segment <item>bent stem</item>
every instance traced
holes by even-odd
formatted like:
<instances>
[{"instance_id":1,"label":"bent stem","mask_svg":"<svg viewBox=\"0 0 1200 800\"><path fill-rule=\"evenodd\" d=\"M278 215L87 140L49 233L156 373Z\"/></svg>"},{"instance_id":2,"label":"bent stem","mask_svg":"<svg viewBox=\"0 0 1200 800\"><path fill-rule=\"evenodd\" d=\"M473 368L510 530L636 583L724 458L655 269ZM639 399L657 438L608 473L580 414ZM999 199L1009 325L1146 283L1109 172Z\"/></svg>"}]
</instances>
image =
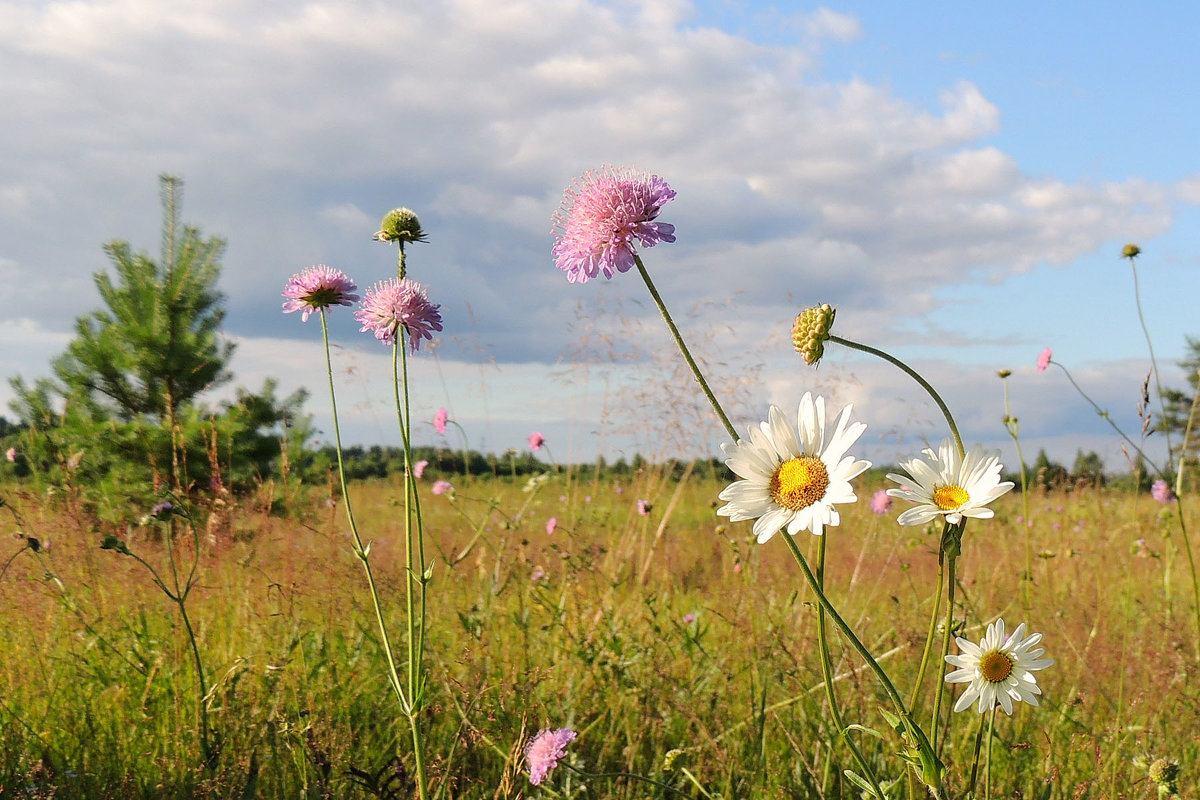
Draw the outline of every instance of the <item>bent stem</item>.
<instances>
[{"instance_id":1,"label":"bent stem","mask_svg":"<svg viewBox=\"0 0 1200 800\"><path fill-rule=\"evenodd\" d=\"M639 256L635 253L633 257L638 270L681 352L717 416L734 442L738 441L739 437L736 430L720 405L692 356Z\"/></svg>"}]
</instances>

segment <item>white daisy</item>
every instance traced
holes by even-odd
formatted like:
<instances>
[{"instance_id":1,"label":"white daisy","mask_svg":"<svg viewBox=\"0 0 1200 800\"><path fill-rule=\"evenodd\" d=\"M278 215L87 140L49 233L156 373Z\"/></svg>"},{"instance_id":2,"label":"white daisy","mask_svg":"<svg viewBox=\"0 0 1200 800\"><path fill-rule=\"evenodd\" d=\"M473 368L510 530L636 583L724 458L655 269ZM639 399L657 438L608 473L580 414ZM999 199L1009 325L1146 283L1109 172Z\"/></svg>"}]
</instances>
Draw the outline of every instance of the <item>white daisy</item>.
<instances>
[{"instance_id":1,"label":"white daisy","mask_svg":"<svg viewBox=\"0 0 1200 800\"><path fill-rule=\"evenodd\" d=\"M902 485L901 489L889 489L886 494L918 504L899 515L897 520L900 525L922 525L943 514L949 524L959 524L964 517L983 519L990 518L995 514L987 505L1013 488L1013 482L1000 480L1002 468L998 450L986 452L977 444L961 459L953 442L948 437L942 443L937 454L931 449L924 450L920 456L899 464L909 475L887 474L888 479Z\"/></svg>"},{"instance_id":2,"label":"white daisy","mask_svg":"<svg viewBox=\"0 0 1200 800\"><path fill-rule=\"evenodd\" d=\"M752 529L759 543L766 542L785 526L791 536L806 528L816 535L822 535L824 526L838 526L841 517L833 505L857 501L849 481L870 467L870 462L857 460L844 454L866 428L866 424L849 422L852 405L844 408L831 435L827 439L824 398L805 393L800 402L796 425L792 424L777 407L770 407L768 421L749 427L749 440L739 439L736 444L723 444L727 465L740 479L722 490L719 497L728 503L716 512L735 521L757 519Z\"/></svg>"},{"instance_id":3,"label":"white daisy","mask_svg":"<svg viewBox=\"0 0 1200 800\"><path fill-rule=\"evenodd\" d=\"M1053 665L1054 659L1041 658L1045 649L1034 647L1042 640L1042 634L1036 633L1024 638L1026 627L1023 622L1006 638L1004 619L1000 619L989 625L983 638L978 645L960 637L956 639L961 655L948 655L944 658L948 663L959 668L945 676L946 683L965 683L970 684L953 707L956 712L965 710L975 702L980 713L990 710L998 703L1008 715L1012 715L1013 701L1023 701L1035 706L1039 705L1038 696L1042 693L1033 672Z\"/></svg>"}]
</instances>

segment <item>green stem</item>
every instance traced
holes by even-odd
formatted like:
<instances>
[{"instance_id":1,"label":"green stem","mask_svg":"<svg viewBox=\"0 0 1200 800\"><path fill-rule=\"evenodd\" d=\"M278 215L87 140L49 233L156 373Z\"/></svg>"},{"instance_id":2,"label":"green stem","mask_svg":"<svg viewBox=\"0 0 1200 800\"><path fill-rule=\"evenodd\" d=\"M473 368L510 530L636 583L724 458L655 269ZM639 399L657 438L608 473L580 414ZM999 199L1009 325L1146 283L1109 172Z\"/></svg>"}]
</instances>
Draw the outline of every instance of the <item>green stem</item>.
<instances>
[{"instance_id":1,"label":"green stem","mask_svg":"<svg viewBox=\"0 0 1200 800\"><path fill-rule=\"evenodd\" d=\"M956 583L956 567L957 555L949 554L948 559L948 567L947 596L948 602L944 626L942 656L940 663L942 667L939 673L944 673L944 667L949 650L950 641L952 637L954 604ZM937 682L932 722L933 745L936 751L940 721L940 715L942 703L945 692L945 682L943 678Z\"/></svg>"},{"instance_id":2,"label":"green stem","mask_svg":"<svg viewBox=\"0 0 1200 800\"><path fill-rule=\"evenodd\" d=\"M915 683L909 699L909 707L915 709L918 698L923 687L923 682L927 671L933 644L936 637L936 630L939 616L942 588L944 577L944 559L939 559L934 607L931 613L928 631Z\"/></svg>"},{"instance_id":3,"label":"green stem","mask_svg":"<svg viewBox=\"0 0 1200 800\"><path fill-rule=\"evenodd\" d=\"M1152 366L1159 403L1165 417L1165 407L1164 396L1159 375L1156 358L1151 337L1145 319L1140 298L1139 278L1134 257L1129 257L1134 284L1135 304L1138 316L1147 344ZM1164 425L1163 429L1167 447L1167 466L1169 471L1174 469L1171 442L1170 426Z\"/></svg>"},{"instance_id":4,"label":"green stem","mask_svg":"<svg viewBox=\"0 0 1200 800\"><path fill-rule=\"evenodd\" d=\"M686 345L663 301L651 279L640 257L635 252L634 257L635 263L648 289L677 345L710 403L714 411L730 436L736 442L739 438L737 432L717 400Z\"/></svg>"},{"instance_id":5,"label":"green stem","mask_svg":"<svg viewBox=\"0 0 1200 800\"><path fill-rule=\"evenodd\" d=\"M1110 417L1107 411L1103 409L1079 386L1065 366L1056 361L1049 362L1060 368L1080 396L1087 401L1101 418L1105 419L1108 423L1121 438L1132 447L1135 452L1157 473L1165 477L1166 473L1152 461L1148 457L1140 446L1132 441Z\"/></svg>"},{"instance_id":6,"label":"green stem","mask_svg":"<svg viewBox=\"0 0 1200 800\"><path fill-rule=\"evenodd\" d=\"M966 797L973 797L977 780L985 718L985 714L980 714L975 740L972 764Z\"/></svg>"},{"instance_id":7,"label":"green stem","mask_svg":"<svg viewBox=\"0 0 1200 800\"><path fill-rule=\"evenodd\" d=\"M588 778L626 778L652 785L677 796L692 799L692 796L666 784L650 778L635 773L621 772L589 773L563 761L562 766L581 776Z\"/></svg>"},{"instance_id":8,"label":"green stem","mask_svg":"<svg viewBox=\"0 0 1200 800\"><path fill-rule=\"evenodd\" d=\"M833 678L833 672L828 642L824 607L818 606L817 630L822 676L830 711L839 739L843 739L871 787L876 797L882 800L885 796L869 765L847 730L837 701ZM826 549L826 536L820 536L816 577L819 586L823 589Z\"/></svg>"},{"instance_id":9,"label":"green stem","mask_svg":"<svg viewBox=\"0 0 1200 800\"><path fill-rule=\"evenodd\" d=\"M991 792L992 756L992 745L994 737L994 727L998 706L993 704L989 717L987 746L985 766L985 800L990 800Z\"/></svg>"}]
</instances>

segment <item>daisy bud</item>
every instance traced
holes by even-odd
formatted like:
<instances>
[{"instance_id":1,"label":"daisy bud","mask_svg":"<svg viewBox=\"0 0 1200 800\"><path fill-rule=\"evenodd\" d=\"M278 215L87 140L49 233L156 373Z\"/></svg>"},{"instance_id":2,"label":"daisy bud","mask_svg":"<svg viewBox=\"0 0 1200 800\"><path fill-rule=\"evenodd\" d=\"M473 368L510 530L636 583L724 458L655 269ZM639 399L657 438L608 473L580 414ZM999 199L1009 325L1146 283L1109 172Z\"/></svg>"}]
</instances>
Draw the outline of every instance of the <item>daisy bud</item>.
<instances>
[{"instance_id":1,"label":"daisy bud","mask_svg":"<svg viewBox=\"0 0 1200 800\"><path fill-rule=\"evenodd\" d=\"M402 207L388 212L381 221L381 228L372 238L377 241L388 242L398 241L402 243L411 242L425 242L427 238L421 227L417 215L410 209Z\"/></svg>"},{"instance_id":2,"label":"daisy bud","mask_svg":"<svg viewBox=\"0 0 1200 800\"><path fill-rule=\"evenodd\" d=\"M828 303L807 308L797 316L792 329L792 339L794 347L808 365L816 365L823 355L823 342L828 339L836 312Z\"/></svg>"}]
</instances>

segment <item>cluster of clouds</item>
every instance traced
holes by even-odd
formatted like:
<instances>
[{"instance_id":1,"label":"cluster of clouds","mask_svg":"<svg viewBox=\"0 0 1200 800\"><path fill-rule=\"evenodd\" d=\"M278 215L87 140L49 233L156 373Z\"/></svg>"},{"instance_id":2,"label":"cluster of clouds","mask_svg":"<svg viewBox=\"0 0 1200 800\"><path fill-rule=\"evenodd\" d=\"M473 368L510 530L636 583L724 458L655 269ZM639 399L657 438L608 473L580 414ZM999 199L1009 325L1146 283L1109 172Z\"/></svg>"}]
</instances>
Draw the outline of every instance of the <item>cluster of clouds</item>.
<instances>
[{"instance_id":1,"label":"cluster of clouds","mask_svg":"<svg viewBox=\"0 0 1200 800\"><path fill-rule=\"evenodd\" d=\"M229 311L225 330L241 344L234 370L244 386L276 373L285 389L322 382L311 370L315 332L279 314L279 290L290 273L318 261L346 270L362 285L388 276L394 256L369 240L383 211L399 204L417 208L432 241L411 251L412 272L441 304L448 327L430 374L438 387L421 411L451 404L477 428L475 446L515 447L533 425L571 437L577 454L634 447L629 439L601 445L594 439L611 407L603 389L620 395L642 377L627 365L613 365L583 402L577 384L553 380L588 343L570 341L591 308L623 302L632 336L661 337L636 276L570 288L550 262L549 220L570 177L604 163L637 164L664 176L680 194L662 218L676 225L679 242L646 253L660 289L677 310L720 305L720 320L696 319L694 330L723 329L713 360L756 365L763 392L745 413L762 413L768 401L787 404L801 378L786 353L786 329L799 306L824 301L852 310L858 338L878 343L946 341L970 325L948 314L945 290L1072 262L1120 236L1145 241L1170 229L1175 204L1196 201L1197 176L1170 185L1137 179L1095 184L1032 175L989 141L1001 125L1001 111L967 80L943 87L936 107L921 107L882 85L822 77L821 52L866 35L856 18L823 8L781 19L795 40L768 44L696 23L685 0L554 0L399 2L163 2L155 0L32 3L0 0L0 101L21 122L0 129L0 146L11 158L0 178L0 277L26 299L0 326L11 372L38 375L69 338L73 319L98 305L90 274L106 266L99 244L117 237L154 253L158 239L155 174L167 171L185 177L184 218L230 240L223 278ZM912 429L883 372L852 360L822 368L887 428ZM956 365L944 351L927 362L933 371L960 382L968 409L997 394L992 368ZM345 315L333 336L370 375L383 356ZM350 405L350 439L376 440L377 403L390 395L380 387ZM1020 331L992 331L978 337L1037 352ZM999 439L996 420L980 416L977 437ZM958 335L966 361L976 338Z\"/></svg>"}]
</instances>

